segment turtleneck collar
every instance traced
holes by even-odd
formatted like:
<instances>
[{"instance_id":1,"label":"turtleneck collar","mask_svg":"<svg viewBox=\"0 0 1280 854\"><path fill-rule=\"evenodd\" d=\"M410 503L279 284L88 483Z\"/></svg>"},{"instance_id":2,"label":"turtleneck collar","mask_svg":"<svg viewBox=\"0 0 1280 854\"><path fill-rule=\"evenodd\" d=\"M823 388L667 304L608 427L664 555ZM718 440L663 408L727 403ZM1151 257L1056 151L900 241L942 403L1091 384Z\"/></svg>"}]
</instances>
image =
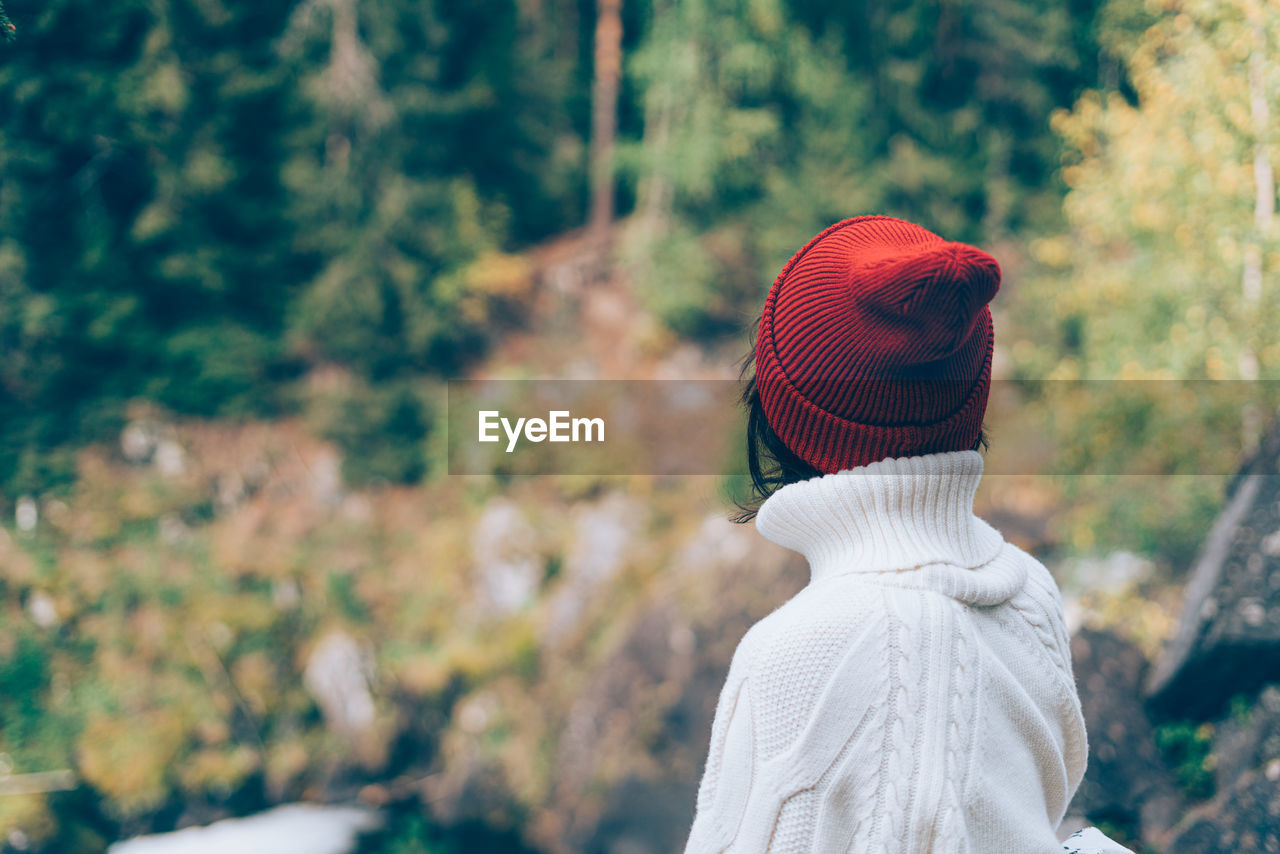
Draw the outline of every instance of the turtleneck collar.
<instances>
[{"instance_id":1,"label":"turtleneck collar","mask_svg":"<svg viewBox=\"0 0 1280 854\"><path fill-rule=\"evenodd\" d=\"M768 497L757 514L756 525L761 534L775 543L802 553L810 564L813 582L848 573L891 573L927 567L928 571L906 583L937 589L970 602L1002 601L1023 585L1026 569L1009 568L983 573L967 572L990 564L1004 545L1000 533L972 513L973 499L983 471L983 458L974 450L881 460L872 464L787 485Z\"/></svg>"}]
</instances>

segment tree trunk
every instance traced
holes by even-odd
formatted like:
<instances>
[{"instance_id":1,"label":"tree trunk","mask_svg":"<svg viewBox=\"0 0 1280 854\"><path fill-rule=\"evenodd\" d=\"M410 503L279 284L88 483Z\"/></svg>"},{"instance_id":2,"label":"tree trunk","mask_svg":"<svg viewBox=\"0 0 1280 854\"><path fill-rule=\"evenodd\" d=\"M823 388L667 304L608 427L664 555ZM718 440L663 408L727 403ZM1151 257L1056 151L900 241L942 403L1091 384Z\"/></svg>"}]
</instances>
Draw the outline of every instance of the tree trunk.
<instances>
[{"instance_id":1,"label":"tree trunk","mask_svg":"<svg viewBox=\"0 0 1280 854\"><path fill-rule=\"evenodd\" d=\"M1255 137L1254 151L1255 213L1254 221L1255 243L1246 249L1245 268L1243 285L1244 297L1250 309L1260 300L1262 293L1262 242L1269 238L1273 222L1275 202L1275 186L1269 148L1269 110L1264 84L1264 65L1267 49L1262 13L1257 0L1248 4L1249 21L1253 42L1248 61L1248 72L1251 112Z\"/></svg>"},{"instance_id":2,"label":"tree trunk","mask_svg":"<svg viewBox=\"0 0 1280 854\"><path fill-rule=\"evenodd\" d=\"M1259 0L1250 0L1247 5L1248 20L1253 42L1248 60L1248 74L1251 114L1255 136L1253 166L1255 189L1254 239L1245 247L1242 287L1246 311L1252 316L1257 312L1263 291L1263 245L1272 237L1275 202L1275 179L1270 157L1269 134L1270 115L1264 84L1264 64L1267 53L1266 37ZM1243 447L1251 454L1260 442L1264 418L1259 406L1251 403L1246 405L1242 418ZM1241 379L1248 381L1258 379L1258 361L1250 340L1241 351L1239 371Z\"/></svg>"},{"instance_id":3,"label":"tree trunk","mask_svg":"<svg viewBox=\"0 0 1280 854\"><path fill-rule=\"evenodd\" d=\"M598 0L594 58L594 77L592 95L592 125L590 159L590 208L589 229L594 240L603 241L607 239L614 212L613 156L616 132L616 116L621 67L621 0Z\"/></svg>"}]
</instances>

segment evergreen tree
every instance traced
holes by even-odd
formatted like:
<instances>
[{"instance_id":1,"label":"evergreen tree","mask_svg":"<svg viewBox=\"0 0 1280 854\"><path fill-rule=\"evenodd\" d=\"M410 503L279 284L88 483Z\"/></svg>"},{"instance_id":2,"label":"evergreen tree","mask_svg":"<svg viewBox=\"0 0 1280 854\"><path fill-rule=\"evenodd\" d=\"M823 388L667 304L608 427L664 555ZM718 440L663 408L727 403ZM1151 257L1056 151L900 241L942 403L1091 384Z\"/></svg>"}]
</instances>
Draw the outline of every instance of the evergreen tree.
<instances>
[{"instance_id":1,"label":"evergreen tree","mask_svg":"<svg viewBox=\"0 0 1280 854\"><path fill-rule=\"evenodd\" d=\"M13 41L16 37L16 27L9 18L4 8L3 3L0 3L0 38L7 42Z\"/></svg>"},{"instance_id":2,"label":"evergreen tree","mask_svg":"<svg viewBox=\"0 0 1280 854\"><path fill-rule=\"evenodd\" d=\"M527 272L505 251L580 223L585 201L585 112L576 111L587 90L579 41L513 0L355 3L348 0L275 0L242 7L198 0L126 1L107 9L81 0L52 0L17 10L25 36L0 56L0 389L0 481L12 493L45 488L70 473L68 451L85 438L106 436L119 426L124 402L140 395L187 414L269 413L291 405L291 381L317 362L338 362L371 384L455 373L483 347L495 299L517 296Z\"/></svg>"},{"instance_id":3,"label":"evergreen tree","mask_svg":"<svg viewBox=\"0 0 1280 854\"><path fill-rule=\"evenodd\" d=\"M644 95L644 140L627 154L631 172L638 185L637 214L626 254L641 292L674 329L691 335L741 328L746 319L744 306L755 304L762 284L806 236L848 210L874 206L880 194L861 170L871 154L860 128L867 108L867 89L845 73L836 39L815 40L790 18L781 1L694 0L655 6L647 38L630 63Z\"/></svg>"},{"instance_id":4,"label":"evergreen tree","mask_svg":"<svg viewBox=\"0 0 1280 854\"><path fill-rule=\"evenodd\" d=\"M48 0L0 61L0 167L6 179L0 207L0 380L4 395L0 481L18 490L48 486L47 451L102 432L118 420L123 400L144 394L186 412L245 411L271 405L269 378L290 368L279 336L292 287L315 265L295 244L296 225L285 216L287 197L278 179L285 140L295 119L287 75L274 60L271 46L286 21L288 3L264 3L232 10L219 4L122 2L109 8L82 0Z\"/></svg>"},{"instance_id":5,"label":"evergreen tree","mask_svg":"<svg viewBox=\"0 0 1280 854\"><path fill-rule=\"evenodd\" d=\"M281 45L284 58L302 69L304 88L317 120L304 131L287 169L296 219L309 225L301 244L324 260L316 276L307 282L290 319L291 344L310 362L336 362L356 372L351 401L324 408L323 431L345 442L359 435L366 441L351 448L349 476L412 480L423 471L422 429L403 434L384 418L403 411L416 378L454 376L485 347L497 300L518 295L529 273L507 248L580 222L584 148L567 112L572 63L558 56L546 30L522 18L512 0L371 6L347 0L310 0L299 5ZM378 383L396 387L397 406L382 406ZM368 471L369 441L376 443L383 463ZM426 424L427 412L420 412L401 424ZM565 145L580 156L563 157Z\"/></svg>"},{"instance_id":6,"label":"evergreen tree","mask_svg":"<svg viewBox=\"0 0 1280 854\"><path fill-rule=\"evenodd\" d=\"M737 306L753 303L792 250L821 226L854 213L884 212L912 219L958 240L989 240L1055 223L1061 193L1052 178L1058 150L1047 116L1095 78L1091 0L1064 5L1036 0L983 0L965 3L924 0L894 9L869 1L838 5L797 0L698 0L655 8L651 29L631 67L645 94L646 122L642 151L631 160L641 185L640 222L632 253L655 306L679 329L740 328Z\"/></svg>"}]
</instances>

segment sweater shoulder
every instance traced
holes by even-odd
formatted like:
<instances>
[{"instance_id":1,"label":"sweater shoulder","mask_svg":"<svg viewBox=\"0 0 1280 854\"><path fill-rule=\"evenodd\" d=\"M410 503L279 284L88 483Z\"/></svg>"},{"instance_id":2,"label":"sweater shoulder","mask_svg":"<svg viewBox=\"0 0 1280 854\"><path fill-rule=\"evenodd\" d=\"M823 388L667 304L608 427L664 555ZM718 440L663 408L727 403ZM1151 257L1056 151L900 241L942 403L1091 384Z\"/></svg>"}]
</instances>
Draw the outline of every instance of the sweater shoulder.
<instances>
[{"instance_id":1,"label":"sweater shoulder","mask_svg":"<svg viewBox=\"0 0 1280 854\"><path fill-rule=\"evenodd\" d=\"M964 606L933 591L893 588L850 577L811 586L752 627L740 645L734 664L750 687L762 757L783 753L797 738L818 713L834 724L846 719L852 727L869 706L881 699L894 676L893 667L915 675L901 677L914 691L931 673L919 669L930 657L939 660L950 655L958 633L970 638L971 630L955 617Z\"/></svg>"},{"instance_id":2,"label":"sweater shoulder","mask_svg":"<svg viewBox=\"0 0 1280 854\"><path fill-rule=\"evenodd\" d=\"M740 641L735 660L755 671L778 668L793 670L823 665L828 656L855 646L871 651L884 645L887 639L885 622L891 621L912 634L930 620L930 614L939 609L960 609L962 605L944 594L932 590L882 584L854 573L808 586L751 627Z\"/></svg>"},{"instance_id":3,"label":"sweater shoulder","mask_svg":"<svg viewBox=\"0 0 1280 854\"><path fill-rule=\"evenodd\" d=\"M877 612L883 610L883 591L873 585L842 583L838 580L833 583L807 586L773 611L752 625L740 642L735 658L744 666L750 665L753 670L779 666L790 668L809 664L811 657L832 646L844 646L855 639L858 628Z\"/></svg>"},{"instance_id":4,"label":"sweater shoulder","mask_svg":"<svg viewBox=\"0 0 1280 854\"><path fill-rule=\"evenodd\" d=\"M1026 567L1027 577L1025 585L1010 601L1010 605L1030 625L1046 648L1054 655L1057 664L1070 673L1070 651L1062 595L1057 583L1049 569L1039 560L1027 552L1007 543L1006 550Z\"/></svg>"},{"instance_id":5,"label":"sweater shoulder","mask_svg":"<svg viewBox=\"0 0 1280 854\"><path fill-rule=\"evenodd\" d=\"M1029 552L1014 544L1006 541L1002 551L1008 557L1021 563L1027 569L1027 583L1023 591L1037 598L1061 603L1061 595L1057 584L1050 571L1043 562Z\"/></svg>"}]
</instances>

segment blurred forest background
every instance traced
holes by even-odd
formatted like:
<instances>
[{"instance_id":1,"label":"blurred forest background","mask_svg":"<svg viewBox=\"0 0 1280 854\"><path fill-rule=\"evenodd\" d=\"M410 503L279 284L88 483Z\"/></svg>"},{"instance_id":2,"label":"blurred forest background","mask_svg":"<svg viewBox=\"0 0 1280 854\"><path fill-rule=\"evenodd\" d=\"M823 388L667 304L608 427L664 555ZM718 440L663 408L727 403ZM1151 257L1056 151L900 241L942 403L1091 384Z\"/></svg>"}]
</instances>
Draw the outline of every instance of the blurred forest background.
<instances>
[{"instance_id":1,"label":"blurred forest background","mask_svg":"<svg viewBox=\"0 0 1280 854\"><path fill-rule=\"evenodd\" d=\"M444 450L444 380L461 377L732 377L769 282L796 247L833 220L886 212L990 249L1006 268L997 310L997 371L1041 425L1042 446L990 425L994 453L1051 455L1070 470L1148 474L990 479L982 510L1055 567L1077 625L1109 630L1148 659L1175 633L1179 593L1228 489L1227 477L1266 436L1274 411L1255 399L1263 381L1280 379L1280 242L1274 173L1280 136L1280 5L1270 0L527 0L8 0L0 17L0 683L0 848L77 853L112 841L302 800L359 803L392 816L362 851L670 851L687 829L715 692L740 632L803 582L803 569L724 519L728 485L701 479L447 477ZM1172 713L1152 734L1185 809L1215 803L1213 716ZM1148 814L1132 805L1090 818L1158 851ZM1186 390L1199 380L1241 381L1205 401Z\"/></svg>"}]
</instances>

